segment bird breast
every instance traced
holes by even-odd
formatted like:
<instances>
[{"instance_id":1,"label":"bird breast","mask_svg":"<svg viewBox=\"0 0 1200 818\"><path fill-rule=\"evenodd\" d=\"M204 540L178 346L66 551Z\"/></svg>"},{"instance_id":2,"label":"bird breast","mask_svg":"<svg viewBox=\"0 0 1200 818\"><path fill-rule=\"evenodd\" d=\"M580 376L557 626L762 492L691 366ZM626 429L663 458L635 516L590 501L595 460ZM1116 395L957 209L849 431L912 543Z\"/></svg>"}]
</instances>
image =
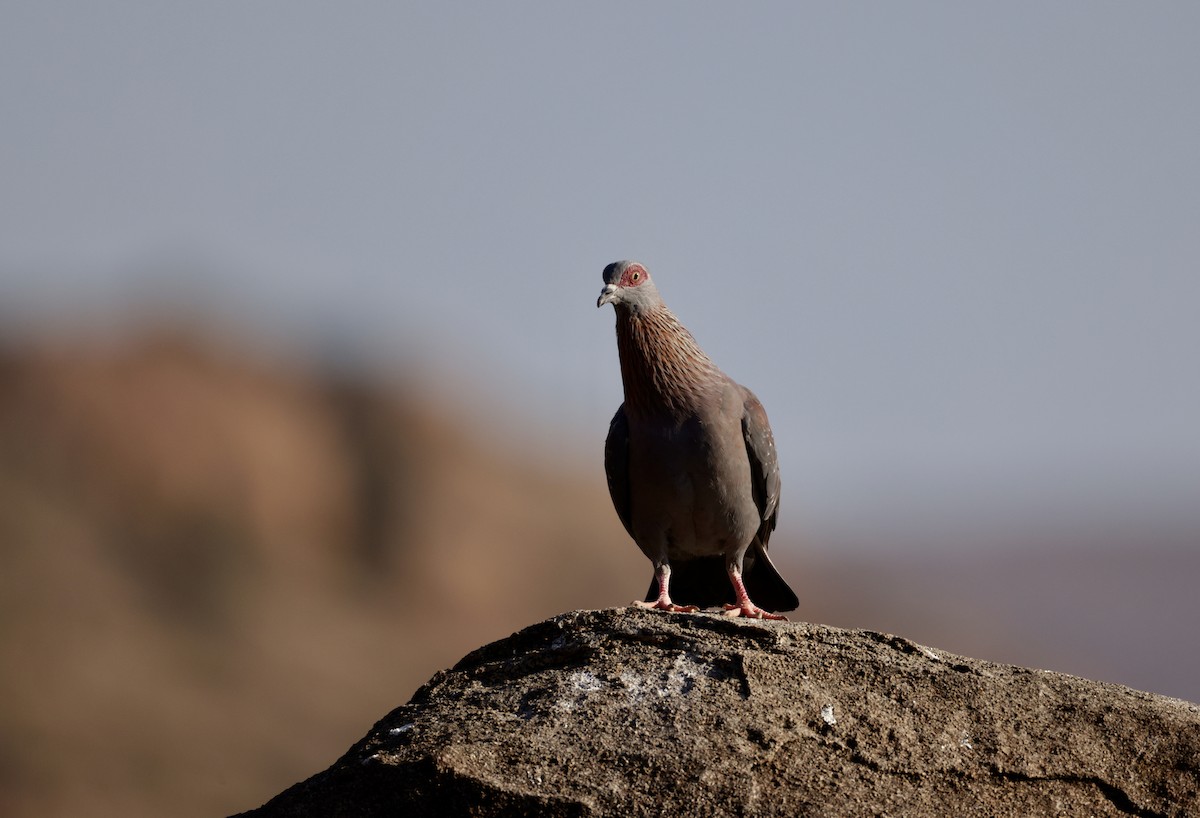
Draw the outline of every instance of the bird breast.
<instances>
[{"instance_id":1,"label":"bird breast","mask_svg":"<svg viewBox=\"0 0 1200 818\"><path fill-rule=\"evenodd\" d=\"M695 417L673 424L640 423L631 416L630 421L630 474L639 475L632 500L632 526L637 543L648 553L664 549L674 558L732 553L746 549L759 526L759 514L752 497L749 461L742 437L721 429L726 424L706 425Z\"/></svg>"}]
</instances>

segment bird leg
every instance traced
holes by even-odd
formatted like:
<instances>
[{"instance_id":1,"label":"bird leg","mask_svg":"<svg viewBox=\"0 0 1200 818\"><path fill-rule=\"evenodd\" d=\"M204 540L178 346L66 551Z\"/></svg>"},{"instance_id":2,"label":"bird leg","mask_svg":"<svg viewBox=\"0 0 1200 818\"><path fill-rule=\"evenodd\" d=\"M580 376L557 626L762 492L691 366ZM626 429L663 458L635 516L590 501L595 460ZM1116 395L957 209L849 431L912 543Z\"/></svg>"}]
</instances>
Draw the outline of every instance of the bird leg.
<instances>
[{"instance_id":1,"label":"bird leg","mask_svg":"<svg viewBox=\"0 0 1200 818\"><path fill-rule=\"evenodd\" d=\"M750 599L743 582L740 567L730 564L727 569L730 580L734 588L738 603L725 605L725 616L738 617L738 616L771 620L786 621L787 617L782 615L770 613L754 605Z\"/></svg>"},{"instance_id":2,"label":"bird leg","mask_svg":"<svg viewBox=\"0 0 1200 818\"><path fill-rule=\"evenodd\" d=\"M674 612L695 612L700 609L696 606L674 604L670 598L669 593L670 565L664 562L655 566L655 572L659 587L659 595L657 600L653 602L646 602L639 600L634 600L633 605L639 607L664 610Z\"/></svg>"}]
</instances>

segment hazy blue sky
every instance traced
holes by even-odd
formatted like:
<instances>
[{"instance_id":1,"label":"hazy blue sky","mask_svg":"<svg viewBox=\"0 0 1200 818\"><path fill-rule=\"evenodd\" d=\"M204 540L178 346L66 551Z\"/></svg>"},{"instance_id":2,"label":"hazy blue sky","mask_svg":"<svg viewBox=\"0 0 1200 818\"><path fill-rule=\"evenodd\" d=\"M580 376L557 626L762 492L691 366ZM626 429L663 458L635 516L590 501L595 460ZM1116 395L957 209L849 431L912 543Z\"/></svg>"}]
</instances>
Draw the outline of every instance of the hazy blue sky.
<instances>
[{"instance_id":1,"label":"hazy blue sky","mask_svg":"<svg viewBox=\"0 0 1200 818\"><path fill-rule=\"evenodd\" d=\"M620 392L611 310L595 310L603 264L624 257L645 261L669 304L726 370L759 393L777 430L791 520L846 518L895 505L932 514L985 498L1000 516L1034 505L1150 513L1161 503L1195 511L1200 494L1200 364L1200 5L1193 3L304 3L27 3L0 8L0 313L111 310L147 291L223 304L266 326L449 364L460 379L478 375L529 423L553 425L596 457Z\"/></svg>"}]
</instances>

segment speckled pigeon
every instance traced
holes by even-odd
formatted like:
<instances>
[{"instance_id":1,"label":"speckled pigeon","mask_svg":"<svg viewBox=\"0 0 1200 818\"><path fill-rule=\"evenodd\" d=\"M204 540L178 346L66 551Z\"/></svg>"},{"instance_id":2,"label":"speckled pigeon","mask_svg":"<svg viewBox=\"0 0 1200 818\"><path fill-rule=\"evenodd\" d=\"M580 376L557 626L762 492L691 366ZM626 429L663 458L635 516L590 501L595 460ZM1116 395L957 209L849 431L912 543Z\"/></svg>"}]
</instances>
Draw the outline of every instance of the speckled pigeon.
<instances>
[{"instance_id":1,"label":"speckled pigeon","mask_svg":"<svg viewBox=\"0 0 1200 818\"><path fill-rule=\"evenodd\" d=\"M615 305L616 333L625 398L611 422L605 448L605 465L610 493L618 515L629 534L654 565L655 576L644 601L635 604L671 611L691 611L724 604L727 615L785 619L770 612L795 610L799 600L766 555L768 540L776 524L780 486L778 460L766 413L754 394L728 377L712 362L665 304L644 265L623 260L604 267L604 287L596 306Z\"/></svg>"}]
</instances>

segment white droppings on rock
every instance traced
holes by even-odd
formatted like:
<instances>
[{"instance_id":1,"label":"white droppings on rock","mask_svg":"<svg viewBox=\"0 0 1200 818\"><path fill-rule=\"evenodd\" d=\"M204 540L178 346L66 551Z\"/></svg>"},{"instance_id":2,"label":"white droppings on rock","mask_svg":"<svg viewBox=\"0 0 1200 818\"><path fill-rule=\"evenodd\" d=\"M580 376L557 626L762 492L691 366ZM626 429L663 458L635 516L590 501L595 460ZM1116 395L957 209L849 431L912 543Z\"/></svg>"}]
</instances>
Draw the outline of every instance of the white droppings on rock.
<instances>
[{"instance_id":1,"label":"white droppings on rock","mask_svg":"<svg viewBox=\"0 0 1200 818\"><path fill-rule=\"evenodd\" d=\"M834 708L832 704L826 704L821 708L820 713L822 720L830 727L835 726L837 722L834 712Z\"/></svg>"},{"instance_id":2,"label":"white droppings on rock","mask_svg":"<svg viewBox=\"0 0 1200 818\"><path fill-rule=\"evenodd\" d=\"M400 735L414 728L415 723L408 723L401 726L389 729L388 733L393 736Z\"/></svg>"},{"instance_id":3,"label":"white droppings on rock","mask_svg":"<svg viewBox=\"0 0 1200 818\"><path fill-rule=\"evenodd\" d=\"M659 690L659 695L686 694L695 686L695 680L698 676L702 677L708 675L712 669L712 665L706 662L697 661L691 654L680 654L676 658L671 668L668 672L665 683Z\"/></svg>"},{"instance_id":4,"label":"white droppings on rock","mask_svg":"<svg viewBox=\"0 0 1200 818\"><path fill-rule=\"evenodd\" d=\"M941 661L940 655L931 649L923 646L918 646L923 654L927 657L935 661Z\"/></svg>"},{"instance_id":5,"label":"white droppings on rock","mask_svg":"<svg viewBox=\"0 0 1200 818\"><path fill-rule=\"evenodd\" d=\"M590 671L586 670L580 670L571 674L570 680L573 686L577 689L584 692L594 692L600 690L604 687L604 682Z\"/></svg>"},{"instance_id":6,"label":"white droppings on rock","mask_svg":"<svg viewBox=\"0 0 1200 818\"><path fill-rule=\"evenodd\" d=\"M686 696L696 685L696 680L712 673L713 666L707 662L698 661L693 654L678 654L665 674L646 676L627 670L619 676L620 686L625 688L626 704L632 706L649 697L664 698L675 696Z\"/></svg>"},{"instance_id":7,"label":"white droppings on rock","mask_svg":"<svg viewBox=\"0 0 1200 818\"><path fill-rule=\"evenodd\" d=\"M604 688L605 682L587 669L573 671L568 678L568 688L567 695L560 697L556 704L556 708L569 712L573 711L586 700L587 696Z\"/></svg>"}]
</instances>

